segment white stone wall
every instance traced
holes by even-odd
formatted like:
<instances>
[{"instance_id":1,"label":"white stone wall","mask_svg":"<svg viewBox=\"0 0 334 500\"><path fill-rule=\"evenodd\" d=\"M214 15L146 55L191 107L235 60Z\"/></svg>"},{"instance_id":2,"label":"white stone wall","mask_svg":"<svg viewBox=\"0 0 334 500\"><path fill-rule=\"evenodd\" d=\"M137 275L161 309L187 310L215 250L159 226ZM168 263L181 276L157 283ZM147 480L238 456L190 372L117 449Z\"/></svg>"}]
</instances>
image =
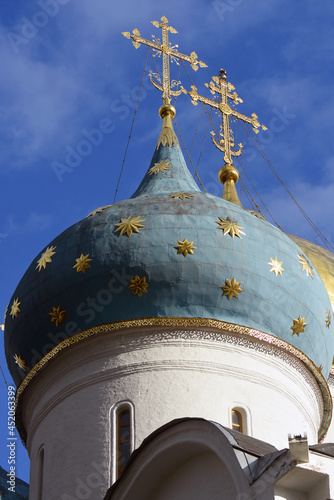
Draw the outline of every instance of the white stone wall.
<instances>
[{"instance_id":1,"label":"white stone wall","mask_svg":"<svg viewBox=\"0 0 334 500\"><path fill-rule=\"evenodd\" d=\"M334 498L334 458L312 452L309 455L309 463L299 464L293 469L279 480L275 487L275 500L328 500Z\"/></svg>"},{"instance_id":2,"label":"white stone wall","mask_svg":"<svg viewBox=\"0 0 334 500\"><path fill-rule=\"evenodd\" d=\"M31 499L37 499L37 453L44 445L44 483L43 498L48 500L101 499L110 485L115 479L113 441L112 409L116 403L127 400L134 406L134 447L137 448L148 435L163 424L180 417L201 417L231 427L230 410L234 407L243 408L248 416L248 433L281 448L288 447L287 433L299 434L307 431L310 444L317 442L317 432L322 418L322 406L320 392L315 382L305 367L291 355L258 341L220 332L180 331L151 329L106 334L90 338L63 351L37 376L24 395L24 420L28 435L28 449L31 459Z\"/></svg>"}]
</instances>

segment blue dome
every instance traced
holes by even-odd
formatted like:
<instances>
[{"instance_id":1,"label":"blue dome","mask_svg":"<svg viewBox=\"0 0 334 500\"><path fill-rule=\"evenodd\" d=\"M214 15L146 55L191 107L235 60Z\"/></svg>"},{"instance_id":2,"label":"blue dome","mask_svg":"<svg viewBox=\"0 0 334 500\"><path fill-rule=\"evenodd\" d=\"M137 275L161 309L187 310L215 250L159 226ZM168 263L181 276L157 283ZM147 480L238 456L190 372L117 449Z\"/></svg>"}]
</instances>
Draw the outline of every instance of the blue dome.
<instances>
[{"instance_id":1,"label":"blue dome","mask_svg":"<svg viewBox=\"0 0 334 500\"><path fill-rule=\"evenodd\" d=\"M7 311L5 325L5 342L7 361L14 380L18 384L38 361L61 341L89 328L122 320L153 317L206 318L241 325L270 334L296 347L315 363L326 378L330 370L334 348L334 338L331 319L331 305L325 286L298 246L279 229L232 203L200 191L189 172L178 144L165 141L155 151L149 168L141 184L132 198L97 210L58 236L31 264L14 293Z\"/></svg>"}]
</instances>

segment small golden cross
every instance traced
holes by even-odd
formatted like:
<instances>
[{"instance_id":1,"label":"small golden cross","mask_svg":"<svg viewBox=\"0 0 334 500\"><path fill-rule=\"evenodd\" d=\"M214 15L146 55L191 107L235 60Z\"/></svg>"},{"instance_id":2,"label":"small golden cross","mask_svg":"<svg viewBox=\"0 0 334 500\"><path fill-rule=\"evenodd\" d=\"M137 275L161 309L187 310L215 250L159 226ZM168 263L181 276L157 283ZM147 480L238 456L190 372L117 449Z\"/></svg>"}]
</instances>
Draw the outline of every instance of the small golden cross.
<instances>
[{"instance_id":1,"label":"small golden cross","mask_svg":"<svg viewBox=\"0 0 334 500\"><path fill-rule=\"evenodd\" d=\"M231 134L229 121L230 115L252 125L255 133L259 132L258 127L267 130L267 128L258 122L258 117L254 112L250 118L238 112L229 105L229 100L233 101L235 105L243 101L235 91L235 87L230 83L226 81L226 72L222 69L219 73L219 77L213 76L211 82L205 85L213 95L219 94L221 97L220 101L209 99L198 94L197 89L194 85L190 86L192 90L188 92L183 89L183 91L189 94L192 99L193 104L196 105L198 100L220 111L222 115L223 121L220 134L221 138L218 142L215 138L213 130L211 133L212 140L215 145L220 151L224 152L224 160L226 164L232 165L232 157L239 156L242 151L242 144L238 144L239 149L233 149L235 146L232 134Z\"/></svg>"},{"instance_id":2,"label":"small golden cross","mask_svg":"<svg viewBox=\"0 0 334 500\"><path fill-rule=\"evenodd\" d=\"M197 53L193 52L188 56L175 50L178 46L172 47L168 40L168 32L177 33L177 32L173 27L168 25L168 19L164 16L163 16L160 23L157 21L152 21L152 24L156 27L162 29L162 43L152 35L153 40L151 41L142 38L138 29L134 29L132 35L128 32L121 32L125 37L133 40L133 45L138 49L141 43L152 48L156 51L163 54L163 74L162 85L157 82L152 77L156 75L150 74L150 78L153 85L162 92L163 101L169 104L171 96L179 95L182 91L182 89L175 91L171 90L169 60L173 61L174 60L179 64L177 59L186 61L190 63L192 68L197 71L199 67L203 68L208 66L198 59ZM179 82L175 82L177 85Z\"/></svg>"}]
</instances>

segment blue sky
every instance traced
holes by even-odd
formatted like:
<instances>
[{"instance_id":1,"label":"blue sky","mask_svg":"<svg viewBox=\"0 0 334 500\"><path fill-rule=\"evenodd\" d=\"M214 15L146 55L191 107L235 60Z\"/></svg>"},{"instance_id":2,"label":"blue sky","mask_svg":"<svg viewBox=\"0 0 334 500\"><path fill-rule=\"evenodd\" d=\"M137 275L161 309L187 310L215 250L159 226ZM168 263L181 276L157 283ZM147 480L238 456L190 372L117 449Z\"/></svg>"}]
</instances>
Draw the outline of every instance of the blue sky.
<instances>
[{"instance_id":1,"label":"blue sky","mask_svg":"<svg viewBox=\"0 0 334 500\"><path fill-rule=\"evenodd\" d=\"M147 47L136 48L120 33L138 28L145 39L161 33L149 22L165 15L178 34L170 35L170 41L187 55L194 50L209 67L198 71L188 70L200 93L210 96L204 84L223 67L245 103L238 105L238 111L248 116L255 111L268 130L256 136L283 181L330 243L334 246L334 232L331 216L334 210L334 92L334 6L332 1L247 0L198 0L141 2L125 0L119 3L103 0L68 0L14 1L4 0L0 7L0 59L2 68L0 83L0 256L0 313L1 317L18 283L31 261L61 232L96 208L113 202L146 60ZM151 87L146 77L116 201L130 197L149 166L161 124L158 112L161 101L160 93ZM254 186L283 230L318 243L317 237L282 186L253 147L246 141L243 165ZM211 145L208 134L198 168L199 175L207 192L222 196L217 174L223 163L222 155ZM189 97L182 95L177 99L177 123L189 151L201 114L201 108L192 106ZM6 386L1 376L0 387L2 400L0 465L7 469ZM28 460L23 447L17 446L18 475L28 481ZM197 164L207 123L203 117L191 156L193 163ZM72 155L88 137L95 137L95 143L81 155ZM181 67L180 79L185 87L191 89L185 70ZM1 365L9 382L2 348ZM178 77L178 66L172 65L173 79ZM59 173L59 163L68 167L65 172ZM150 54L147 68L155 68ZM102 128L104 133L92 135L91 131ZM250 208L242 193L241 199L246 208Z\"/></svg>"}]
</instances>

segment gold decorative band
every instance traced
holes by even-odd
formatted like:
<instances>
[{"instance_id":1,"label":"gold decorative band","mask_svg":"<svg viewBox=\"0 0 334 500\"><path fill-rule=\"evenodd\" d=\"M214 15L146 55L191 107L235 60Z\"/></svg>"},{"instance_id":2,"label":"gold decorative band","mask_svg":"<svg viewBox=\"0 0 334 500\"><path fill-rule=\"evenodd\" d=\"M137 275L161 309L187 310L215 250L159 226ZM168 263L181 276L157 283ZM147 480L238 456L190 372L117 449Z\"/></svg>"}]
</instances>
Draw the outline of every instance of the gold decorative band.
<instances>
[{"instance_id":1,"label":"gold decorative band","mask_svg":"<svg viewBox=\"0 0 334 500\"><path fill-rule=\"evenodd\" d=\"M307 356L295 347L284 341L271 335L248 327L235 324L207 318L167 317L149 317L129 320L125 320L99 325L82 331L62 341L44 356L29 372L18 387L16 393L16 424L22 440L25 444L26 438L26 432L24 428L21 416L21 407L23 394L28 385L35 377L47 364L52 359L60 352L68 347L88 338L97 335L123 329L150 327L195 328L212 328L253 338L271 345L288 352L303 362L315 379L321 391L324 407L323 419L318 434L319 443L324 438L330 424L332 415L332 400L328 385L321 372Z\"/></svg>"}]
</instances>

